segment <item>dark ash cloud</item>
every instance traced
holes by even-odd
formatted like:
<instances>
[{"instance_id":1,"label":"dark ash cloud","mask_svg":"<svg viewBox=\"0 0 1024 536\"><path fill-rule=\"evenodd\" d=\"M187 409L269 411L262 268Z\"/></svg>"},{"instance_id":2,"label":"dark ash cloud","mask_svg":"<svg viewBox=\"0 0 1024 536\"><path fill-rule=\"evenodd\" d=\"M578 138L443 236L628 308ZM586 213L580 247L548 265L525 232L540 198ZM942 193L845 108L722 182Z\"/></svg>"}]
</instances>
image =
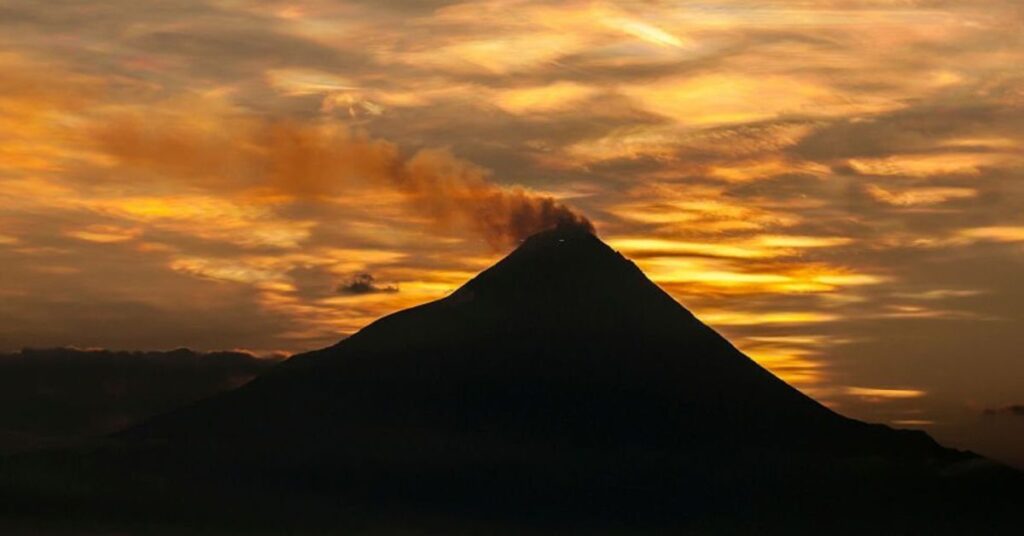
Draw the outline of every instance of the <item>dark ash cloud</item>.
<instances>
[{"instance_id":1,"label":"dark ash cloud","mask_svg":"<svg viewBox=\"0 0 1024 536\"><path fill-rule=\"evenodd\" d=\"M338 286L337 292L341 294L357 295L377 293L394 293L399 292L399 287L392 285L383 285L379 284L374 276L368 273L361 273L353 276L351 280Z\"/></svg>"}]
</instances>

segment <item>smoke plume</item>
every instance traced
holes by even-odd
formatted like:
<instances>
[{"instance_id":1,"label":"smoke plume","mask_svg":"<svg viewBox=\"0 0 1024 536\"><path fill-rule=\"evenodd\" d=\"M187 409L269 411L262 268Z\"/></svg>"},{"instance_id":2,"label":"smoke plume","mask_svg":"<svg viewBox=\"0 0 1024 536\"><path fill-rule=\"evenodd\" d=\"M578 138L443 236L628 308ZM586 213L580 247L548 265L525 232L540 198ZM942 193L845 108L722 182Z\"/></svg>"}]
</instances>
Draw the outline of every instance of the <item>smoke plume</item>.
<instances>
[{"instance_id":1,"label":"smoke plume","mask_svg":"<svg viewBox=\"0 0 1024 536\"><path fill-rule=\"evenodd\" d=\"M343 195L346 188L367 186L384 188L401 193L409 209L441 226L466 228L478 234L495 248L512 245L532 234L556 226L577 226L593 232L593 226L587 218L550 196L515 187L502 187L490 181L487 171L439 149L423 149L407 157L392 143L367 137L333 124L278 122L249 118L226 117L214 126L190 122L177 115L120 117L96 129L96 137L104 151L122 165L149 171L163 177L170 176L205 188L266 189L302 198L317 198Z\"/></svg>"}]
</instances>

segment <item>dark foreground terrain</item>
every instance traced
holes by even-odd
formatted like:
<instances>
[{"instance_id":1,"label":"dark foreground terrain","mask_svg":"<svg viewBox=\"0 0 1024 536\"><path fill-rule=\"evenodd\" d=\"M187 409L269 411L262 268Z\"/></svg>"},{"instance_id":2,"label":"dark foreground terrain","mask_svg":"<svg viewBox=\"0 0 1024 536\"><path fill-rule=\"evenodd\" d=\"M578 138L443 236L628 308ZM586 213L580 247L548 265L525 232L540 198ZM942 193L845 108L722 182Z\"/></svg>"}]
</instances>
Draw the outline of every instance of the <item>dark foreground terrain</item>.
<instances>
[{"instance_id":1,"label":"dark foreground terrain","mask_svg":"<svg viewBox=\"0 0 1024 536\"><path fill-rule=\"evenodd\" d=\"M834 413L765 371L650 282L636 267L586 231L562 227L533 236L508 257L444 299L385 317L331 348L294 357L242 387L144 422L88 447L6 457L0 461L0 516L10 531L84 533L359 533L832 534L1020 534L1024 529L1024 479L1019 473L974 455L941 447L925 434L863 423Z\"/></svg>"},{"instance_id":2,"label":"dark foreground terrain","mask_svg":"<svg viewBox=\"0 0 1024 536\"><path fill-rule=\"evenodd\" d=\"M243 352L220 352L204 353L183 349L161 352L134 352L78 349L74 348L49 348L45 349L26 349L12 353L0 353L0 454L35 449L74 445L88 439L113 433L130 425L196 401L242 385L279 362L279 358L258 358Z\"/></svg>"}]
</instances>

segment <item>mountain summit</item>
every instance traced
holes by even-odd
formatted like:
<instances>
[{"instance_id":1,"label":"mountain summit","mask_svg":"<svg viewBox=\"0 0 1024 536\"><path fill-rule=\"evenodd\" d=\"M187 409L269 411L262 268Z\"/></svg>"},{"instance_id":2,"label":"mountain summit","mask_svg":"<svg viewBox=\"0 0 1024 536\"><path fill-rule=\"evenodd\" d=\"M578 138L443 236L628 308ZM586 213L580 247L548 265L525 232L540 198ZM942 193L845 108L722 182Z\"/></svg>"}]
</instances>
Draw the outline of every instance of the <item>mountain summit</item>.
<instances>
[{"instance_id":1,"label":"mountain summit","mask_svg":"<svg viewBox=\"0 0 1024 536\"><path fill-rule=\"evenodd\" d=\"M160 489L189 493L196 484L218 497L256 496L280 498L296 511L321 519L343 507L377 511L384 517L411 512L448 519L497 519L519 523L589 523L730 532L856 531L884 523L897 534L927 526L932 533L977 526L979 518L998 534L1009 497L1021 487L1019 477L971 454L945 449L925 434L863 423L836 414L761 368L654 284L633 264L586 230L563 226L531 236L511 254L443 299L386 316L332 347L294 357L241 388L159 417L117 435L115 444L92 458L94 465L137 475L130 482L162 482Z\"/></svg>"},{"instance_id":2,"label":"mountain summit","mask_svg":"<svg viewBox=\"0 0 1024 536\"><path fill-rule=\"evenodd\" d=\"M481 444L498 445L501 451L541 443L558 452L581 448L713 449L717 452L796 449L860 452L865 455L911 449L926 457L950 455L921 433L896 431L843 418L771 375L702 323L650 280L633 264L589 232L573 227L559 227L530 237L508 256L444 299L386 316L332 347L296 357L242 389L152 421L123 434L124 438L221 444L234 441L263 445L313 436L322 448L333 450L360 440L370 442L377 453L391 440L406 448L414 436L423 441L464 442L482 455ZM211 427L197 434L199 421ZM388 438L372 438L378 431Z\"/></svg>"},{"instance_id":3,"label":"mountain summit","mask_svg":"<svg viewBox=\"0 0 1024 536\"><path fill-rule=\"evenodd\" d=\"M748 448L754 444L775 449L829 442L846 449L851 429L875 430L838 416L765 371L705 325L644 276L637 267L587 231L562 226L530 237L519 248L446 298L382 318L331 348L295 357L275 371L237 391L154 420L122 436L157 441L269 443L281 439L280 430L290 429L289 439L315 433L321 445L333 448L374 434L361 426L383 431L406 447L414 433L473 443L482 437L506 450L519 443L547 443L553 448L648 446L662 448ZM195 422L209 422L211 429L197 435ZM337 435L324 443L323 429ZM377 452L386 440L373 439Z\"/></svg>"}]
</instances>

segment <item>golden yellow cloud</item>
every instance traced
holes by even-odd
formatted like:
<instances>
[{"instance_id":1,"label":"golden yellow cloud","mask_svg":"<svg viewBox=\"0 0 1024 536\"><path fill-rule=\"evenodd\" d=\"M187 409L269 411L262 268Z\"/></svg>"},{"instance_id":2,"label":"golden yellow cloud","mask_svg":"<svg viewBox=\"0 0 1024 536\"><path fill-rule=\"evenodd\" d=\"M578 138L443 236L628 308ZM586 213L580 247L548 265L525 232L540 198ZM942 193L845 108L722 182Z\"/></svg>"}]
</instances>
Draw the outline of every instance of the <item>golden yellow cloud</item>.
<instances>
[{"instance_id":1,"label":"golden yellow cloud","mask_svg":"<svg viewBox=\"0 0 1024 536\"><path fill-rule=\"evenodd\" d=\"M889 399L906 399L917 398L925 396L927 392L916 389L904 389L874 388L850 386L845 388L845 393L871 401L881 401Z\"/></svg>"},{"instance_id":2,"label":"golden yellow cloud","mask_svg":"<svg viewBox=\"0 0 1024 536\"><path fill-rule=\"evenodd\" d=\"M852 159L848 163L860 173L872 175L895 176L926 177L947 174L954 174L977 175L982 167L999 165L1008 161L1008 157L997 153L950 153L931 155L904 155L873 159Z\"/></svg>"},{"instance_id":3,"label":"golden yellow cloud","mask_svg":"<svg viewBox=\"0 0 1024 536\"><path fill-rule=\"evenodd\" d=\"M1014 242L1024 242L1024 226L989 226L964 229L957 232L957 238L973 241Z\"/></svg>"},{"instance_id":4,"label":"golden yellow cloud","mask_svg":"<svg viewBox=\"0 0 1024 536\"><path fill-rule=\"evenodd\" d=\"M952 200L973 198L978 195L977 189L958 187L919 187L900 190L888 189L871 183L867 188L868 194L877 201L894 206L913 206L937 204Z\"/></svg>"},{"instance_id":5,"label":"golden yellow cloud","mask_svg":"<svg viewBox=\"0 0 1024 536\"><path fill-rule=\"evenodd\" d=\"M550 112L577 104L596 92L595 88L577 83L567 82L557 82L550 85L511 89L500 91L495 98L495 103L504 110L517 114Z\"/></svg>"},{"instance_id":6,"label":"golden yellow cloud","mask_svg":"<svg viewBox=\"0 0 1024 536\"><path fill-rule=\"evenodd\" d=\"M72 237L91 242L104 243L116 243L131 240L137 237L141 234L142 230L136 227L131 228L118 226L106 225L89 225L79 229L69 230L65 234Z\"/></svg>"}]
</instances>

